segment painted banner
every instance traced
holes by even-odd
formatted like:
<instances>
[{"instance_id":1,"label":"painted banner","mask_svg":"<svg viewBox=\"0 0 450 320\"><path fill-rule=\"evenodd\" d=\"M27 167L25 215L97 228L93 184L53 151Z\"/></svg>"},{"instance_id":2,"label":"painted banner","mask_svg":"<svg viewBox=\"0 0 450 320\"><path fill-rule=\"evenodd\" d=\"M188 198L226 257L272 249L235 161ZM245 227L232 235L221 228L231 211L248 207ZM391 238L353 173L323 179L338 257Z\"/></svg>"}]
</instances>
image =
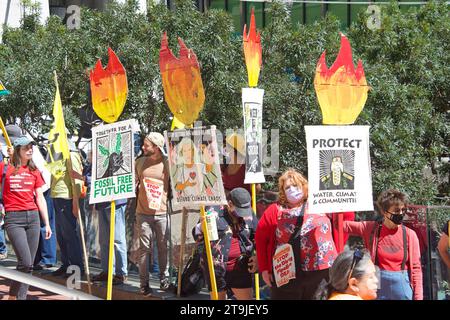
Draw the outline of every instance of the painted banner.
<instances>
[{"instance_id":1,"label":"painted banner","mask_svg":"<svg viewBox=\"0 0 450 320\"><path fill-rule=\"evenodd\" d=\"M190 208L195 208L201 205L221 205L226 204L226 200L223 185L219 163L218 149L216 138L216 126L209 127L199 127L192 129L184 129L167 132L164 132L167 146L171 184L173 195L173 204L175 208L185 207Z\"/></svg>"},{"instance_id":2,"label":"painted banner","mask_svg":"<svg viewBox=\"0 0 450 320\"><path fill-rule=\"evenodd\" d=\"M337 57L332 66L328 68L326 62L326 52L324 51L317 64L314 85L317 97L323 116L323 124L353 124L362 110L367 99L369 87L367 83L361 59L358 61L357 68L355 68L353 62L351 45L346 36L341 33L341 46Z\"/></svg>"},{"instance_id":3,"label":"painted banner","mask_svg":"<svg viewBox=\"0 0 450 320\"><path fill-rule=\"evenodd\" d=\"M137 126L136 120L132 119L130 120L122 121L111 124L98 126L92 129L92 175L90 199L89 204L104 202L108 202L120 199L135 197L135 181L134 168L135 164L134 157L134 142L133 135Z\"/></svg>"},{"instance_id":4,"label":"painted banner","mask_svg":"<svg viewBox=\"0 0 450 320\"><path fill-rule=\"evenodd\" d=\"M162 197L164 193L164 183L161 181L147 177L144 177L143 181L149 206L150 209L159 210L161 205Z\"/></svg>"},{"instance_id":5,"label":"painted banner","mask_svg":"<svg viewBox=\"0 0 450 320\"><path fill-rule=\"evenodd\" d=\"M308 200L310 213L346 212L351 211L373 211L373 205L369 145L369 126L305 126L308 156Z\"/></svg>"},{"instance_id":6,"label":"painted banner","mask_svg":"<svg viewBox=\"0 0 450 320\"><path fill-rule=\"evenodd\" d=\"M164 92L164 98L175 118L188 127L196 121L204 105L205 97L199 64L195 53L185 45L182 39L178 38L180 49L179 54L179 58L175 57L172 51L169 47L167 35L168 34L164 33L161 40L160 58L159 61L161 76Z\"/></svg>"},{"instance_id":7,"label":"painted banner","mask_svg":"<svg viewBox=\"0 0 450 320\"><path fill-rule=\"evenodd\" d=\"M100 59L97 62L94 68L90 73L90 84L93 108L96 114L104 121L108 123L116 122L122 113L126 102L128 91L127 75L125 69L115 53L111 48L108 48L109 62L104 70Z\"/></svg>"},{"instance_id":8,"label":"painted banner","mask_svg":"<svg viewBox=\"0 0 450 320\"><path fill-rule=\"evenodd\" d=\"M264 90L253 88L242 88L242 94L244 121L244 131L246 143L246 165L245 184L260 183L264 183L265 181L263 170L262 155L262 110Z\"/></svg>"}]
</instances>

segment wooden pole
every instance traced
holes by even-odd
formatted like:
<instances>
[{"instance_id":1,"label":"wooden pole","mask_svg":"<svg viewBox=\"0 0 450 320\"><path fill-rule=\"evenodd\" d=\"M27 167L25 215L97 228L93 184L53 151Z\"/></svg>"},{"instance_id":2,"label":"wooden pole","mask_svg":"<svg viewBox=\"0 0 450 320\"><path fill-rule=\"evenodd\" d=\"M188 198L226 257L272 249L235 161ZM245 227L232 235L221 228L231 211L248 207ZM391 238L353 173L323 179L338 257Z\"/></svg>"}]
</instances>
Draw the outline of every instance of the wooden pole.
<instances>
[{"instance_id":1,"label":"wooden pole","mask_svg":"<svg viewBox=\"0 0 450 320\"><path fill-rule=\"evenodd\" d=\"M187 209L183 206L182 215L181 237L180 249L179 253L178 274L178 276L177 297L181 297L181 284L182 276L184 261L184 256L186 237L187 214Z\"/></svg>"},{"instance_id":2,"label":"wooden pole","mask_svg":"<svg viewBox=\"0 0 450 320\"><path fill-rule=\"evenodd\" d=\"M215 276L213 260L212 255L210 242L209 238L208 229L205 211L205 207L202 205L200 209L201 219L203 222L203 233L207 258L208 265L212 292L211 291L212 299L214 300L218 300L218 296L216 280Z\"/></svg>"},{"instance_id":3,"label":"wooden pole","mask_svg":"<svg viewBox=\"0 0 450 320\"><path fill-rule=\"evenodd\" d=\"M114 251L115 219L115 201L111 201L111 205L110 226L109 249L108 269L107 290L107 300L112 300L112 292L113 270Z\"/></svg>"},{"instance_id":4,"label":"wooden pole","mask_svg":"<svg viewBox=\"0 0 450 320\"><path fill-rule=\"evenodd\" d=\"M254 276L255 276L255 296L256 300L260 300L260 294L259 277L259 273L256 272ZM251 185L252 197L252 206L253 212L256 216L256 186L254 183Z\"/></svg>"}]
</instances>

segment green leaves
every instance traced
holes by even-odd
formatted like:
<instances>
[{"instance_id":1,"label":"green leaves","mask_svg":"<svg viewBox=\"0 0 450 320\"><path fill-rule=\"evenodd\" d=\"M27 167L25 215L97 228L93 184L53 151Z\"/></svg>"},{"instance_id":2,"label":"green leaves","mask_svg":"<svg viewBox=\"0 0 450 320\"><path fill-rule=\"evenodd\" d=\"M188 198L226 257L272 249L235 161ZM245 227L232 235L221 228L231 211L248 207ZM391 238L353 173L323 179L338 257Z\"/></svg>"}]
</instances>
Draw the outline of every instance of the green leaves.
<instances>
[{"instance_id":1,"label":"green leaves","mask_svg":"<svg viewBox=\"0 0 450 320\"><path fill-rule=\"evenodd\" d=\"M118 155L119 154L121 150L121 146L122 136L121 134L117 134L115 149L115 151Z\"/></svg>"},{"instance_id":2,"label":"green leaves","mask_svg":"<svg viewBox=\"0 0 450 320\"><path fill-rule=\"evenodd\" d=\"M103 156L108 157L109 157L110 153L108 149L105 147L101 145L98 145L98 149Z\"/></svg>"}]
</instances>

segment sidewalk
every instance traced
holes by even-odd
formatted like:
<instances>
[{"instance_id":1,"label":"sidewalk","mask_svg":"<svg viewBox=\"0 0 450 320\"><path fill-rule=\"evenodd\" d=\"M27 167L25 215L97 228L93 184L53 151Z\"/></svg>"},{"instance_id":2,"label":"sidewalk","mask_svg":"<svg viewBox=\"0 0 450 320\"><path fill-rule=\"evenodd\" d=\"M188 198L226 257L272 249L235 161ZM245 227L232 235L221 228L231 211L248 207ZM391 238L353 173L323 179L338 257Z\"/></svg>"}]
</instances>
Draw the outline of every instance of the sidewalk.
<instances>
[{"instance_id":1,"label":"sidewalk","mask_svg":"<svg viewBox=\"0 0 450 320\"><path fill-rule=\"evenodd\" d=\"M184 297L177 298L176 292L166 292L159 289L159 279L150 276L150 284L154 293L152 297L146 297L139 293L139 275L134 271L129 272L128 280L125 284L113 286L112 296L112 300L210 300L209 292L205 288L198 294L183 298ZM51 272L56 270L57 266L39 271L34 271L32 275L63 285L67 284L67 279L50 275ZM32 291L30 289L29 300L63 300L67 298L61 297L48 292L42 292L37 289ZM105 299L107 291L106 283L100 283L96 282L91 285L92 295ZM14 269L16 265L15 255L9 254L7 259L0 261L0 265ZM7 294L9 287L9 279L4 279L0 278L0 299L5 293ZM89 267L90 273L90 277L97 274L101 271L98 265L91 263ZM81 282L81 290L86 293L89 293L86 277L85 275Z\"/></svg>"}]
</instances>

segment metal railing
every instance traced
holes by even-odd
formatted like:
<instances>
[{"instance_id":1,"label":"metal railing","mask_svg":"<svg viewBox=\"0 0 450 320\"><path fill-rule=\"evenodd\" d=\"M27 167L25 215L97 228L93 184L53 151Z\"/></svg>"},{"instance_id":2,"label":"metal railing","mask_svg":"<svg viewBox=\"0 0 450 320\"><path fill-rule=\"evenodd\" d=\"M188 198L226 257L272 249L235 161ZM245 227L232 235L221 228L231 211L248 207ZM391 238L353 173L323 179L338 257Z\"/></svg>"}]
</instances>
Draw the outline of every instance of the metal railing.
<instances>
[{"instance_id":1,"label":"metal railing","mask_svg":"<svg viewBox=\"0 0 450 320\"><path fill-rule=\"evenodd\" d=\"M85 293L77 290L71 289L44 279L38 278L26 273L11 269L6 267L0 266L0 277L8 278L9 279L23 283L25 283L31 286L44 290L69 298L72 300L104 300L102 299Z\"/></svg>"}]
</instances>

